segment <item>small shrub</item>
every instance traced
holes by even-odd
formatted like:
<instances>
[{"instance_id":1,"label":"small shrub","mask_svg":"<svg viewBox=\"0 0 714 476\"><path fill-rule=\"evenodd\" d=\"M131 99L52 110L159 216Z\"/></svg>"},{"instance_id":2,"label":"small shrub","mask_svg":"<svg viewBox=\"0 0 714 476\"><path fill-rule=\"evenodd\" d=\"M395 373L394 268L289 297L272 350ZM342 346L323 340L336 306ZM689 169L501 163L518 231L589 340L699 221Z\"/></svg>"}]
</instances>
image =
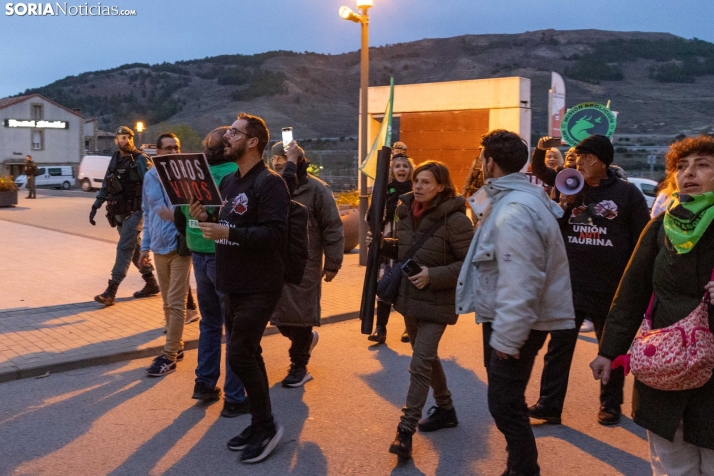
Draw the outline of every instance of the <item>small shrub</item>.
<instances>
[{"instance_id":1,"label":"small shrub","mask_svg":"<svg viewBox=\"0 0 714 476\"><path fill-rule=\"evenodd\" d=\"M7 191L11 192L19 190L14 181L14 178L10 175L2 175L0 178L0 191Z\"/></svg>"}]
</instances>

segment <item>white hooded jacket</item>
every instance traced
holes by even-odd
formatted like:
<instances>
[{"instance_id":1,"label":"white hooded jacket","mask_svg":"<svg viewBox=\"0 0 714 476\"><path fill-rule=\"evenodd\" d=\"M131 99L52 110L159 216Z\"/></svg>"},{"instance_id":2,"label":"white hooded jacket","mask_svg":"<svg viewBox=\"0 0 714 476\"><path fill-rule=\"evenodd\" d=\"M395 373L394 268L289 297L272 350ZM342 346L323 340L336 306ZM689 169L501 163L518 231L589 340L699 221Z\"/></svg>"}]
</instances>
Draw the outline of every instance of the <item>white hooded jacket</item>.
<instances>
[{"instance_id":1,"label":"white hooded jacket","mask_svg":"<svg viewBox=\"0 0 714 476\"><path fill-rule=\"evenodd\" d=\"M510 355L516 355L527 339L532 329L546 331L575 328L568 259L557 219L563 215L562 209L548 197L542 187L530 183L524 173L514 173L495 179L487 180L485 185L468 200L479 223L459 276L456 291L456 311L460 314L475 312L477 323L491 322L493 331L490 342L492 348Z\"/></svg>"}]
</instances>

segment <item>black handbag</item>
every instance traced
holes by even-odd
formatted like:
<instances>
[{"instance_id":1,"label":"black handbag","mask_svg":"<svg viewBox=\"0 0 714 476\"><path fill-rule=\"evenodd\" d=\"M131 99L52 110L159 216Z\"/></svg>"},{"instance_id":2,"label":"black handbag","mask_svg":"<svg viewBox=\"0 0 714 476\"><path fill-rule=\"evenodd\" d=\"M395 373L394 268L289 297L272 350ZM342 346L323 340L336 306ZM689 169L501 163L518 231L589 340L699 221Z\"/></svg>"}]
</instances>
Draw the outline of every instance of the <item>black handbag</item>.
<instances>
[{"instance_id":1,"label":"black handbag","mask_svg":"<svg viewBox=\"0 0 714 476\"><path fill-rule=\"evenodd\" d=\"M381 280L378 280L376 294L381 301L391 305L396 301L402 277L402 262L396 262L394 265L386 269ZM416 252L426 241L430 237L444 224L445 218L442 218L434 223L431 228L424 233L417 242L413 244L406 254L402 259L405 262L413 257Z\"/></svg>"}]
</instances>

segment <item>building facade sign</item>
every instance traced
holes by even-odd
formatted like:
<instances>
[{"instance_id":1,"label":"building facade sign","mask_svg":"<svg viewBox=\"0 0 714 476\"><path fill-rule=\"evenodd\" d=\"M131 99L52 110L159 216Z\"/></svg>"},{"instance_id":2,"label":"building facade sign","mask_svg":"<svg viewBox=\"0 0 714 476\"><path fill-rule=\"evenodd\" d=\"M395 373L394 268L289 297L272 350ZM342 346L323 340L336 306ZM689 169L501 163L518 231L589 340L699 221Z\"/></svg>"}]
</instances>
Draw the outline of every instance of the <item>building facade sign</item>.
<instances>
[{"instance_id":1,"label":"building facade sign","mask_svg":"<svg viewBox=\"0 0 714 476\"><path fill-rule=\"evenodd\" d=\"M5 127L14 128L25 128L48 129L69 129L69 122L65 121L31 120L5 119L4 123Z\"/></svg>"}]
</instances>

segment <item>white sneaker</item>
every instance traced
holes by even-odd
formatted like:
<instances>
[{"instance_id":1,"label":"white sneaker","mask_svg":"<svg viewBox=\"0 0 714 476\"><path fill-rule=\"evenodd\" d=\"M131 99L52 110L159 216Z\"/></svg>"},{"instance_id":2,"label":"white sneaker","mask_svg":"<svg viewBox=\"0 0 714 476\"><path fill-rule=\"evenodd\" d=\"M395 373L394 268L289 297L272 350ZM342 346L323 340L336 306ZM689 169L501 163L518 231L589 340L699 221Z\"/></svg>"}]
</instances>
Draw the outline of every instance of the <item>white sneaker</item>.
<instances>
[{"instance_id":1,"label":"white sneaker","mask_svg":"<svg viewBox=\"0 0 714 476\"><path fill-rule=\"evenodd\" d=\"M187 309L186 313L185 324L190 324L198 320L199 320L200 317L196 309Z\"/></svg>"},{"instance_id":2,"label":"white sneaker","mask_svg":"<svg viewBox=\"0 0 714 476\"><path fill-rule=\"evenodd\" d=\"M311 342L309 351L311 355L313 349L314 349L317 344L319 340L319 336L317 332L318 331L312 331L312 340Z\"/></svg>"},{"instance_id":3,"label":"white sneaker","mask_svg":"<svg viewBox=\"0 0 714 476\"><path fill-rule=\"evenodd\" d=\"M584 320L580 328L579 332L584 333L594 332L594 327L592 322L591 321L586 319L587 320Z\"/></svg>"}]
</instances>

